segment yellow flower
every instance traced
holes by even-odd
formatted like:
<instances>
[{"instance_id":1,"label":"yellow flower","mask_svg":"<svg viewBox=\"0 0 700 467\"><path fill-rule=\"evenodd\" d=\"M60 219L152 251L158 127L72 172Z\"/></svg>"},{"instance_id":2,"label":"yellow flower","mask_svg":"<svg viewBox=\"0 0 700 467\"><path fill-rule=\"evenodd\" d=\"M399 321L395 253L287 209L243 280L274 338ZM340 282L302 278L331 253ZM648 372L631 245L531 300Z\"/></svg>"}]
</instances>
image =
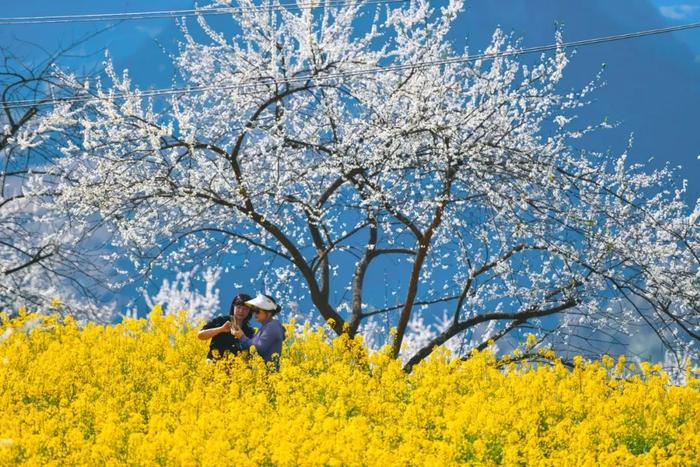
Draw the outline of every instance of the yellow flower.
<instances>
[{"instance_id":1,"label":"yellow flower","mask_svg":"<svg viewBox=\"0 0 700 467\"><path fill-rule=\"evenodd\" d=\"M536 336L533 334L528 334L526 342L526 346L527 348L531 348L534 347L537 342Z\"/></svg>"},{"instance_id":2,"label":"yellow flower","mask_svg":"<svg viewBox=\"0 0 700 467\"><path fill-rule=\"evenodd\" d=\"M601 359L601 361L604 367L609 368L611 368L614 364L614 360L608 355L603 355Z\"/></svg>"},{"instance_id":3,"label":"yellow flower","mask_svg":"<svg viewBox=\"0 0 700 467\"><path fill-rule=\"evenodd\" d=\"M147 319L127 319L117 325L103 326L28 314L0 321L0 334L8 336L0 345L0 465L33 464L147 464L193 465L207 463L209 459L242 466L312 464L345 465L634 465L690 465L700 457L700 387L691 370L688 385L672 386L660 369L644 362L638 375L619 358L616 365L628 371L623 378L609 373L610 356L601 363L584 364L582 357L574 357L575 370L568 370L550 350L552 364L524 364L507 357L498 358L491 350L472 352L467 360L456 359L440 347L409 374L402 371L402 362L391 358L390 347L372 353L346 335L328 341L324 328L308 328L284 342L279 371L269 371L253 350L250 357L238 356L214 364L206 362L207 343L196 338L198 329L155 308ZM9 332L37 319L50 326L35 326L32 332Z\"/></svg>"}]
</instances>

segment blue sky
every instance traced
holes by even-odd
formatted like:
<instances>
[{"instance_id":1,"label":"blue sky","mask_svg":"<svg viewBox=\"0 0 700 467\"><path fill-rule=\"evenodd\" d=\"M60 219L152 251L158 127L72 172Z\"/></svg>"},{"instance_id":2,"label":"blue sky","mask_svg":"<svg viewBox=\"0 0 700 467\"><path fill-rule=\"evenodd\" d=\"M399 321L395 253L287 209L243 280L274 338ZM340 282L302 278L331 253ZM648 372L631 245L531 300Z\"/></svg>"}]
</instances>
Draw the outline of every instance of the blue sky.
<instances>
[{"instance_id":1,"label":"blue sky","mask_svg":"<svg viewBox=\"0 0 700 467\"><path fill-rule=\"evenodd\" d=\"M595 100L583 116L599 122L603 117L619 124L617 128L603 132L581 143L588 149L622 153L631 133L635 136L631 158L635 162L651 161L654 168L666 164L681 166L678 177L689 181L689 202L700 196L700 70L700 29L694 30L582 48L578 51L567 71L563 86L576 87L592 79L605 63L605 87L594 95ZM483 49L496 26L521 38L525 47L553 43L555 28L562 27L565 40L576 40L700 21L700 0L588 0L581 2L570 0L471 0L457 23L452 38L458 49L468 42L472 51ZM118 69L128 68L136 83L143 88L168 86L172 83L173 70L161 47L172 52L180 35L172 19L123 22L81 46L78 51L81 56L66 61L72 67L89 69L101 60L103 48L109 49ZM46 0L21 2L0 0L3 17L129 12L193 8L192 0L153 0L146 2L123 0L52 2ZM90 23L72 24L0 26L0 43L18 55L32 58L40 55L33 43L51 51L103 26ZM231 300L224 289L223 301Z\"/></svg>"},{"instance_id":2,"label":"blue sky","mask_svg":"<svg viewBox=\"0 0 700 467\"><path fill-rule=\"evenodd\" d=\"M606 87L594 96L596 100L586 115L595 118L605 117L620 124L618 129L595 137L593 149L622 151L631 132L636 136L632 158L636 161L646 161L653 156L656 166L666 163L683 166L680 176L689 180L692 200L700 196L700 162L696 159L700 153L700 135L697 131L697 123L700 119L700 29L589 47L579 50L568 70L566 85L577 86L593 77L605 62ZM472 0L467 3L466 11L459 19L452 39L459 48L468 42L472 50L482 49L496 26L523 38L525 47L551 43L555 27L562 26L566 41L700 21L700 0L589 0L582 2L555 0ZM173 52L180 35L172 19L123 22L81 46L78 52L88 57L69 60L71 67L88 69L101 60L103 47L109 49L118 68L128 68L135 81L143 88L169 86L172 82L173 70L161 47ZM146 3L132 0L119 0L55 2L43 1L14 2L0 0L4 17L126 12L193 8L193 0L153 0ZM38 51L26 41L37 44L51 51L105 25L97 23L69 23L71 24L0 26L0 42L21 56L35 56Z\"/></svg>"},{"instance_id":3,"label":"blue sky","mask_svg":"<svg viewBox=\"0 0 700 467\"><path fill-rule=\"evenodd\" d=\"M672 21L695 21L700 18L700 6L697 1L687 1L683 2L664 0L654 0L653 4L657 6L662 16Z\"/></svg>"},{"instance_id":4,"label":"blue sky","mask_svg":"<svg viewBox=\"0 0 700 467\"><path fill-rule=\"evenodd\" d=\"M700 0L689 0L680 2L671 0L653 0L652 3L658 10L661 16L670 24L680 24L700 22ZM695 54L694 59L695 63L700 63L700 29L689 31L686 33L676 35L677 39L688 47Z\"/></svg>"}]
</instances>

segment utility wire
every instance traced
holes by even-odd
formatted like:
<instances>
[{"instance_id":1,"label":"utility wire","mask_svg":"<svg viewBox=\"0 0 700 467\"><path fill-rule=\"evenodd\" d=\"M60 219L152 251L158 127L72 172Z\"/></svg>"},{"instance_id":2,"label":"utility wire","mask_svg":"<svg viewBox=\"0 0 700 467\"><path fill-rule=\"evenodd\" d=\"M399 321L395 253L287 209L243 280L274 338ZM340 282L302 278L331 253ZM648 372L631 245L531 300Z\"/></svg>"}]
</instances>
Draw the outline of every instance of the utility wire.
<instances>
[{"instance_id":1,"label":"utility wire","mask_svg":"<svg viewBox=\"0 0 700 467\"><path fill-rule=\"evenodd\" d=\"M136 20L166 18L178 18L183 17L225 15L245 11L260 11L299 10L349 5L360 2L348 0L328 0L324 2L286 3L274 5L264 5L248 7L220 7L201 9L191 9L112 13L93 14L23 17L0 18L0 26L9 25L63 23ZM404 3L410 0L367 0L361 5Z\"/></svg>"},{"instance_id":2,"label":"utility wire","mask_svg":"<svg viewBox=\"0 0 700 467\"><path fill-rule=\"evenodd\" d=\"M684 25L599 37L576 41L551 44L521 49L516 49L499 52L447 59L419 62L409 64L380 66L317 76L306 74L285 79L266 78L242 83L223 85L208 85L178 88L167 88L139 91L139 97L150 97L187 94L218 90L233 90L271 84L290 84L312 80L319 81L325 81L350 77L397 71L422 69L437 66L456 64L514 56L593 45L685 30L700 28L700 23L690 23ZM0 105L6 109L24 108L61 102L85 102L98 98L95 96L76 96L59 99L4 101L0 101ZM126 98L127 94L113 94L109 97L116 99Z\"/></svg>"}]
</instances>

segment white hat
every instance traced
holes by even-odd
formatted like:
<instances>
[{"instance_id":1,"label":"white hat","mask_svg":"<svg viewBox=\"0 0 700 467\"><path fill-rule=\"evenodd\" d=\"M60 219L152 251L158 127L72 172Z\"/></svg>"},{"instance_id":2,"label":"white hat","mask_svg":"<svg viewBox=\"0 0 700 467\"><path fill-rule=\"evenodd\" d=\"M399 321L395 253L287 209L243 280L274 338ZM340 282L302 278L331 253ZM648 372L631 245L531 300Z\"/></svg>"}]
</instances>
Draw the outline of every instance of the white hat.
<instances>
[{"instance_id":1,"label":"white hat","mask_svg":"<svg viewBox=\"0 0 700 467\"><path fill-rule=\"evenodd\" d=\"M273 311L277 310L277 305L272 299L267 296L262 294L259 294L254 298L245 302L245 305L252 306L264 310L269 311Z\"/></svg>"}]
</instances>

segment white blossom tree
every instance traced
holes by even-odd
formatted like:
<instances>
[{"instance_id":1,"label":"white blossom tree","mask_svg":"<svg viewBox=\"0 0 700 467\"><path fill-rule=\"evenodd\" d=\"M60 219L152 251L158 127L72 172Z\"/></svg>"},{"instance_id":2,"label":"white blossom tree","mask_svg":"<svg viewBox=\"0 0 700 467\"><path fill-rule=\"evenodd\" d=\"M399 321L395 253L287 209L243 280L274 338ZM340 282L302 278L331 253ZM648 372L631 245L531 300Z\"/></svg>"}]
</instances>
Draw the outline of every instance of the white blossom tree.
<instances>
[{"instance_id":1,"label":"white blossom tree","mask_svg":"<svg viewBox=\"0 0 700 467\"><path fill-rule=\"evenodd\" d=\"M222 271L220 267L206 268L200 275L197 267L184 271L177 271L173 280L163 279L161 286L155 295L144 294L144 298L148 307L152 309L156 305L160 305L166 314L176 314L184 310L186 319L193 324L199 324L203 320L209 320L219 308L220 302L219 289L215 287L219 280ZM199 291L200 287L195 282L204 284L204 294Z\"/></svg>"},{"instance_id":2,"label":"white blossom tree","mask_svg":"<svg viewBox=\"0 0 700 467\"><path fill-rule=\"evenodd\" d=\"M0 309L11 313L23 307L42 312L65 313L91 320L108 321L112 314L110 307L100 303L99 292L106 290L102 273L105 262L101 260L100 244L95 240L93 226L74 218L64 211L44 208L57 193L57 178L61 176L56 161L60 154L57 149L72 134L68 125L72 111L69 103L58 103L52 108L43 103L71 94L72 90L65 86L55 60L71 48L59 51L34 65L29 65L4 48L0 50L0 161L0 289Z\"/></svg>"},{"instance_id":3,"label":"white blossom tree","mask_svg":"<svg viewBox=\"0 0 700 467\"><path fill-rule=\"evenodd\" d=\"M670 350L698 356L693 346L699 332L698 206L691 214L673 170L649 171L626 162L626 156L578 150L573 142L605 124L581 123L576 115L596 86L596 80L579 90L558 90L568 59L563 47L529 64L517 55L518 43L497 30L483 57L456 50L446 38L463 2L456 0L437 11L424 0L373 10L362 1L290 10L274 1L272 11L245 0L230 14L237 32L216 32L201 15L197 22L207 39L198 41L182 21L183 41L173 59L186 92L176 93L166 102L149 99L107 61L108 82L74 83L88 101L72 108L81 139L64 147L61 209L114 226L117 243L127 249L140 272L224 255L243 244L275 266L262 271L283 301L308 299L336 333L356 333L379 318L394 326L393 353L405 359L407 369L429 355L435 346L468 335L466 351L523 330L536 333L542 344L566 348L575 337L600 328L630 334L641 324L655 330ZM447 312L439 332L401 351L410 323ZM376 292L382 285L379 265L392 270L392 300ZM594 353L596 341L585 338Z\"/></svg>"}]
</instances>

